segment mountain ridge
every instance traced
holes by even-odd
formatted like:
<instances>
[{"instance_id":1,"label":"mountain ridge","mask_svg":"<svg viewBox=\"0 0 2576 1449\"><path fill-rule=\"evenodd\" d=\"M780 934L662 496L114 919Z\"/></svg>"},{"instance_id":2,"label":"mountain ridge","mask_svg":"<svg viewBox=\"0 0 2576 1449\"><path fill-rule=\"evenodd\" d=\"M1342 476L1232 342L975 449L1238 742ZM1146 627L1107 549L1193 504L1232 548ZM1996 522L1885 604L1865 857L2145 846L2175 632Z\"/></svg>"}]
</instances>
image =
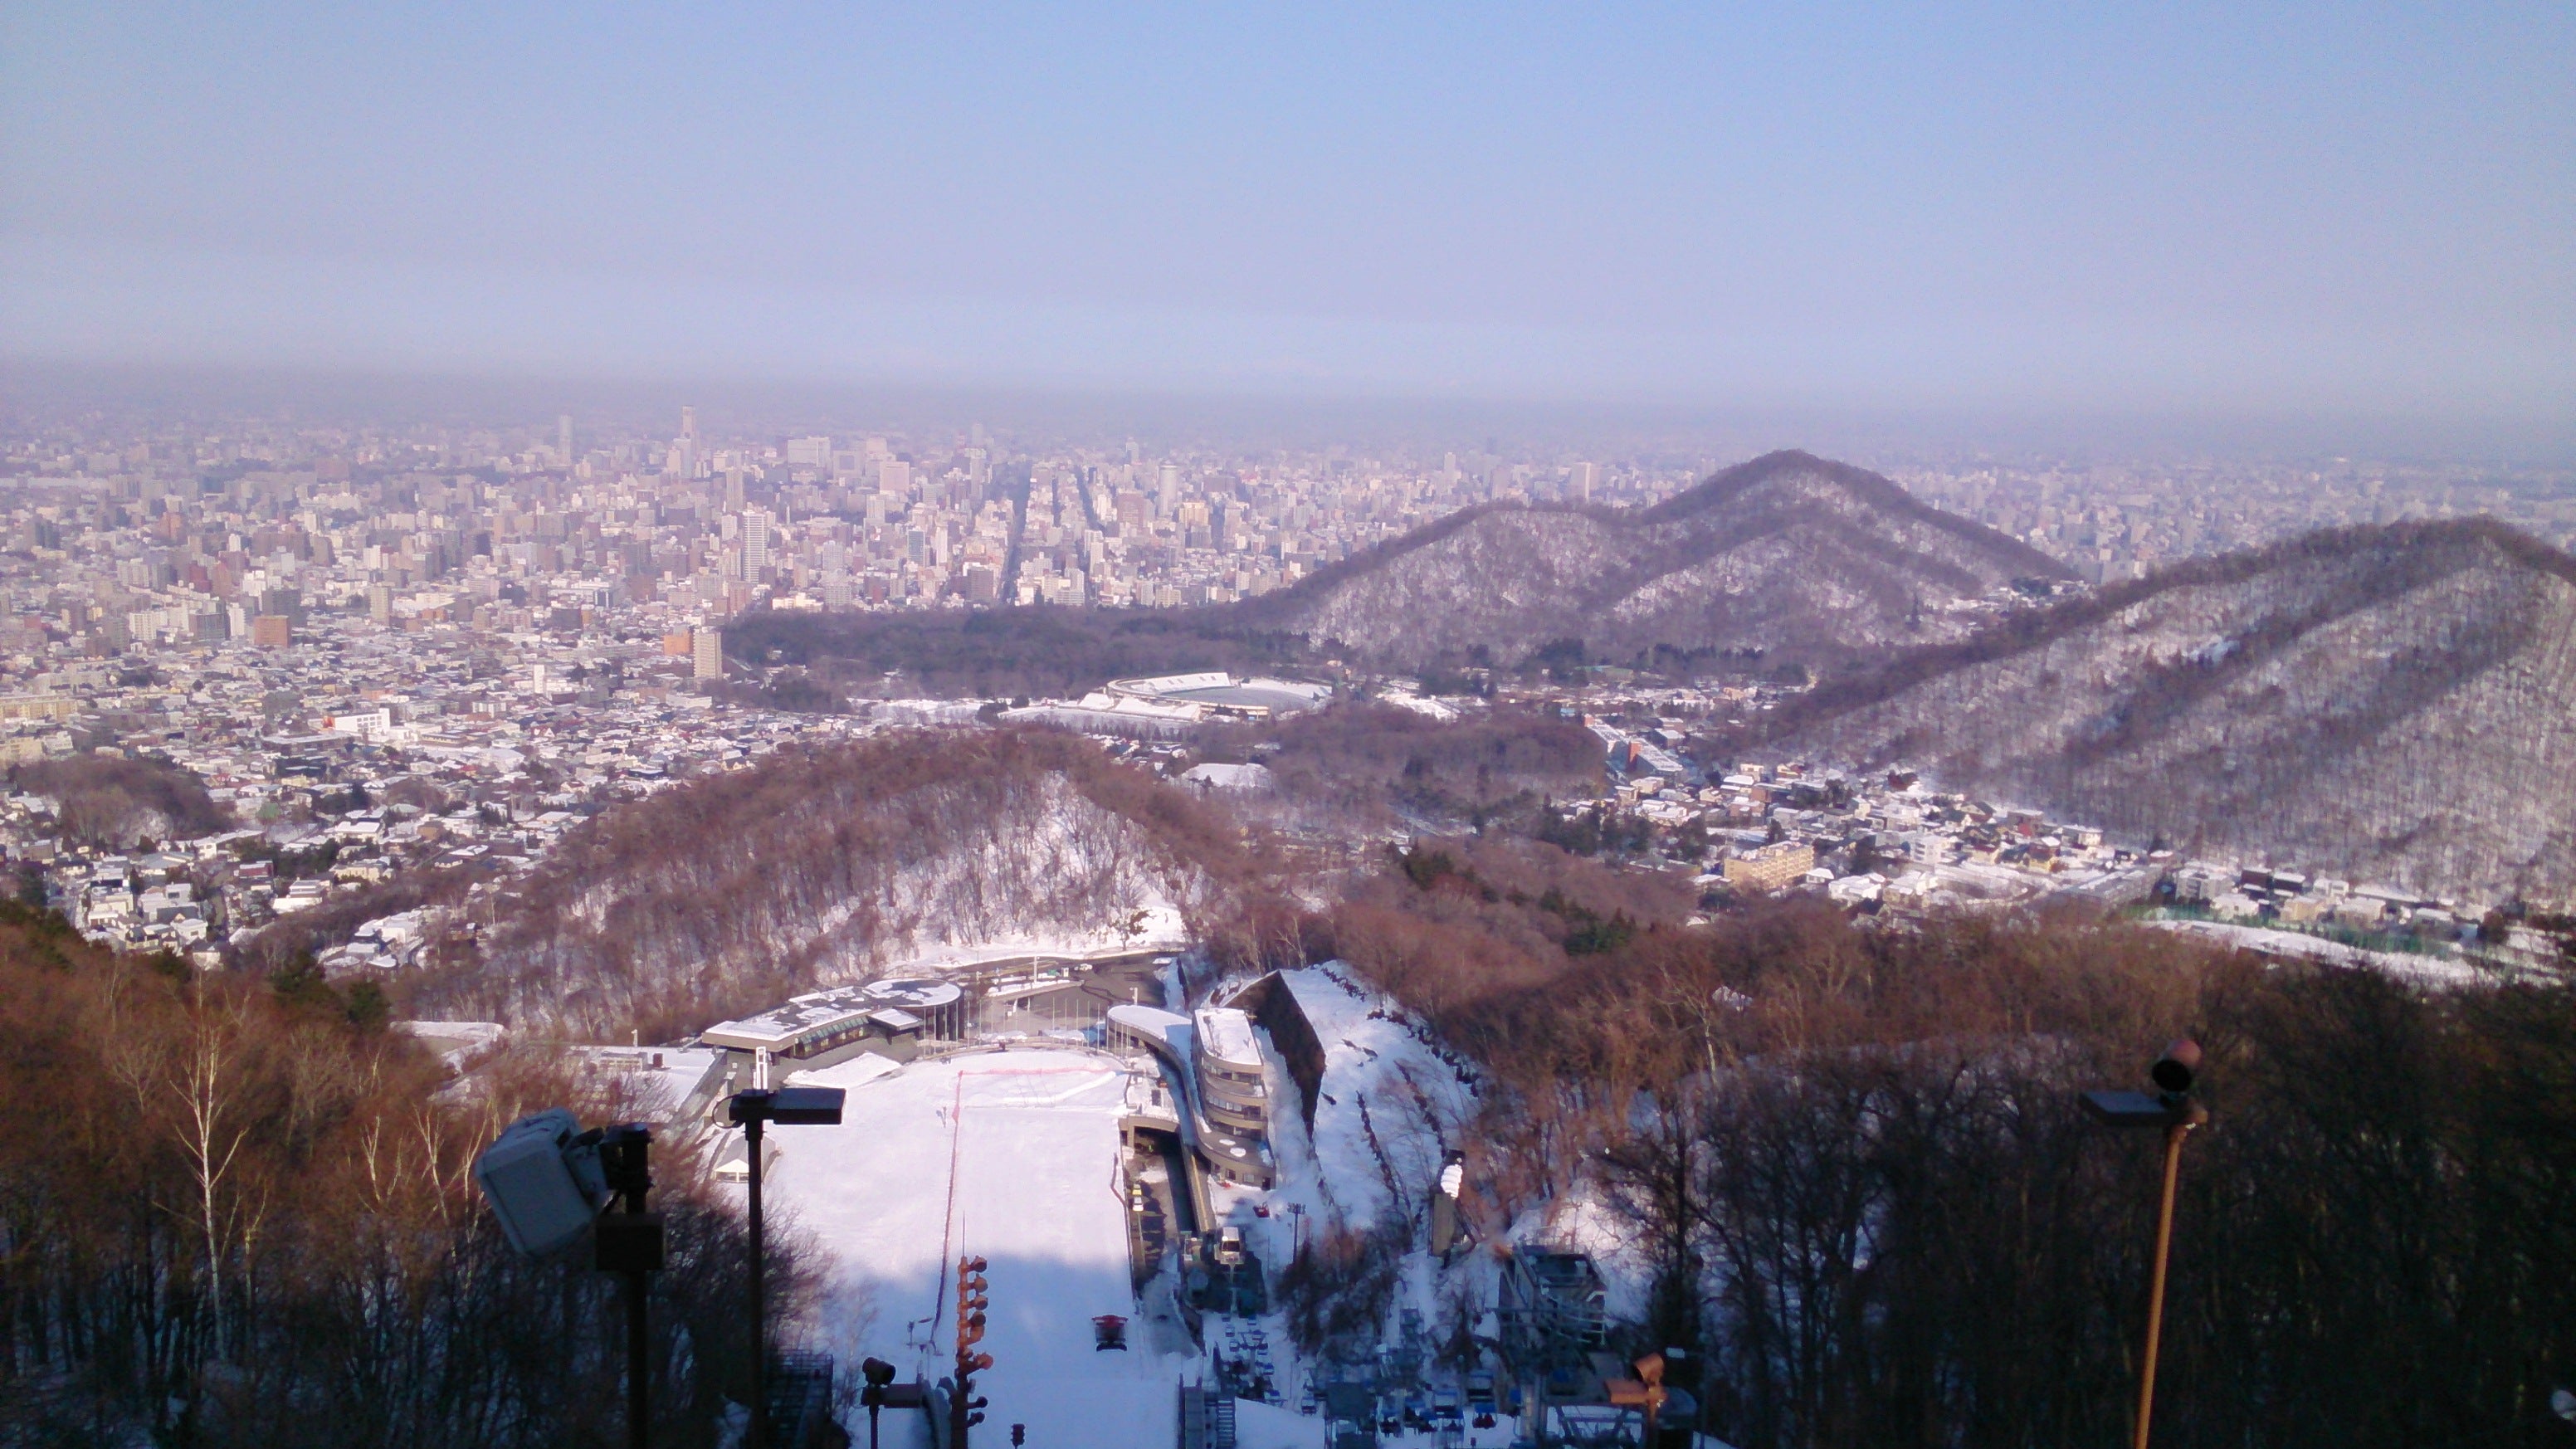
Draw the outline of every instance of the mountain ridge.
<instances>
[{"instance_id":1,"label":"mountain ridge","mask_svg":"<svg viewBox=\"0 0 2576 1449\"><path fill-rule=\"evenodd\" d=\"M1954 639L1969 631L1964 608L2017 579L2064 580L2065 565L2006 535L1927 506L1878 474L1795 450L1780 450L1721 471L1673 498L1637 510L1578 503L1493 502L1475 505L1319 570L1290 589L1234 606L1237 627L1284 632L1409 664L1474 653L1508 663L1559 639L1582 639L1615 657L1668 650L1691 654L1799 650L1823 656L1866 656L1915 635Z\"/></svg>"},{"instance_id":2,"label":"mountain ridge","mask_svg":"<svg viewBox=\"0 0 2576 1449\"><path fill-rule=\"evenodd\" d=\"M2156 836L2193 851L2265 857L2417 888L2563 899L2576 889L2576 802L2558 785L2576 765L2576 558L2490 519L2344 527L2177 565L2091 595L2005 619L1967 640L1907 652L1870 671L1826 683L1754 727L1745 744L1865 768L1920 766L1946 787L2001 795L2144 840Z\"/></svg>"}]
</instances>

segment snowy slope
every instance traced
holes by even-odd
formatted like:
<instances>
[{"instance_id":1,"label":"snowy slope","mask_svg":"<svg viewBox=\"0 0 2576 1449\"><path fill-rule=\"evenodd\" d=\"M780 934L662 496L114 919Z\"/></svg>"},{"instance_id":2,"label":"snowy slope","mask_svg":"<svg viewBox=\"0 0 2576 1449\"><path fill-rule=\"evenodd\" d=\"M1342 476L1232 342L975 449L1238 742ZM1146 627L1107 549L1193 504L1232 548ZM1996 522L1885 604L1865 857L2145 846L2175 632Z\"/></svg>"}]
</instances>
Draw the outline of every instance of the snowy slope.
<instances>
[{"instance_id":1,"label":"snowy slope","mask_svg":"<svg viewBox=\"0 0 2576 1449\"><path fill-rule=\"evenodd\" d=\"M2564 787L2576 763L2576 559L2486 520L2339 529L2177 567L1995 632L1960 650L1902 661L1881 674L1820 690L1774 721L1773 750L1872 770L1899 763L1925 770L1945 788L1987 794L2205 857L2265 859L2319 873L2477 899L2576 899L2576 795Z\"/></svg>"},{"instance_id":2,"label":"snowy slope","mask_svg":"<svg viewBox=\"0 0 2576 1449\"><path fill-rule=\"evenodd\" d=\"M1426 1210L1447 1147L1458 1144L1475 1105L1471 1088L1435 1052L1426 1029L1405 1017L1397 1004L1371 994L1339 962L1281 973L1325 1050L1326 1064L1309 1143L1292 1125L1283 1129L1281 1198L1300 1204L1317 1221L1363 1230L1393 1217L1417 1221Z\"/></svg>"},{"instance_id":3,"label":"snowy slope","mask_svg":"<svg viewBox=\"0 0 2576 1449\"><path fill-rule=\"evenodd\" d=\"M843 1126L781 1130L770 1195L831 1255L831 1283L813 1336L846 1365L872 1353L934 1381L950 1372L954 1286L948 1266L965 1253L988 1258L991 1302L985 1348L997 1362L979 1385L990 1401L985 1439L1003 1443L1008 1424L1025 1423L1033 1445L1107 1449L1173 1442L1176 1382L1195 1360L1093 1350L1093 1315L1133 1316L1117 1123L1126 1092L1125 1068L1098 1053L1035 1048L974 1054L884 1072L867 1058L797 1078L801 1083L850 1087Z\"/></svg>"}]
</instances>

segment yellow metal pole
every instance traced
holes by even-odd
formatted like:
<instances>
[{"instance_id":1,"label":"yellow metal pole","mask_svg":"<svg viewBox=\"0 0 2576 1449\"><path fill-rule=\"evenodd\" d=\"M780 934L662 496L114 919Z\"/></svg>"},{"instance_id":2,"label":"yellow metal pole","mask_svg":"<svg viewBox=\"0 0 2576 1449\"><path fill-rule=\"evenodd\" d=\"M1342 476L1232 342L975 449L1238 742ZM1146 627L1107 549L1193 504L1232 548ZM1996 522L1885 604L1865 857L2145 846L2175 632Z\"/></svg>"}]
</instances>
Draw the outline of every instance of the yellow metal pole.
<instances>
[{"instance_id":1,"label":"yellow metal pole","mask_svg":"<svg viewBox=\"0 0 2576 1449\"><path fill-rule=\"evenodd\" d=\"M2167 1128L2160 1203L2153 1260L2143 1361L2133 1449L2148 1449L2153 1399L2159 1359L2160 1339L2181 1150L2187 1135L2198 1122L2185 1120Z\"/></svg>"}]
</instances>

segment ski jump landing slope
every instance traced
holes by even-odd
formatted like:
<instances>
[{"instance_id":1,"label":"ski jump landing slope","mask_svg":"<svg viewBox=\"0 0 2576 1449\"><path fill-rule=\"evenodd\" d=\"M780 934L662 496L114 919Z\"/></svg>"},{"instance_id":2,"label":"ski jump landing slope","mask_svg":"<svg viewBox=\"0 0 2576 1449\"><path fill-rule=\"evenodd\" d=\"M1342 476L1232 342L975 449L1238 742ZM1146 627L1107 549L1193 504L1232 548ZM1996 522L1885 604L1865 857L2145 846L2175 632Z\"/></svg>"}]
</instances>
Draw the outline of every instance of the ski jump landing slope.
<instances>
[{"instance_id":1,"label":"ski jump landing slope","mask_svg":"<svg viewBox=\"0 0 2576 1449\"><path fill-rule=\"evenodd\" d=\"M1012 1423L1025 1423L1031 1446L1124 1448L1174 1443L1178 1376L1196 1361L1155 1358L1138 1342L1128 1351L1096 1352L1091 1318L1107 1313L1134 1318L1117 1124L1126 1095L1126 1071L1106 1056L1064 1049L1013 1049L910 1064L896 1071L869 1056L792 1079L801 1084L846 1086L849 1093L842 1126L778 1130L770 1198L821 1244L831 1263L816 1335L848 1374L870 1353L933 1382L953 1371L955 1260L969 1254L987 1258L991 1301L983 1349L997 1361L977 1385L990 1404L974 1442L1003 1444Z\"/></svg>"}]
</instances>

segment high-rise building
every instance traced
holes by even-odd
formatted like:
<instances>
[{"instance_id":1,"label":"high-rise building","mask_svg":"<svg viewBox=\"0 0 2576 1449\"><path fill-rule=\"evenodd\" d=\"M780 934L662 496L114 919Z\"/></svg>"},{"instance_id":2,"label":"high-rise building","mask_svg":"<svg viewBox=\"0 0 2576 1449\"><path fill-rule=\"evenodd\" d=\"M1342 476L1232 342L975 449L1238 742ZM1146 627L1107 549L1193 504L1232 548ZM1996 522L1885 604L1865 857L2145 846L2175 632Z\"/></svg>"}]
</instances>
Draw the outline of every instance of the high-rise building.
<instances>
[{"instance_id":1,"label":"high-rise building","mask_svg":"<svg viewBox=\"0 0 2576 1449\"><path fill-rule=\"evenodd\" d=\"M1573 486L1571 490L1581 500L1587 502L1591 500L1598 479L1599 465L1591 462L1580 462L1573 465L1571 482Z\"/></svg>"},{"instance_id":2,"label":"high-rise building","mask_svg":"<svg viewBox=\"0 0 2576 1449\"><path fill-rule=\"evenodd\" d=\"M568 467L573 460L573 424L570 414L562 414L558 416L557 439L557 450L560 460Z\"/></svg>"},{"instance_id":3,"label":"high-rise building","mask_svg":"<svg viewBox=\"0 0 2576 1449\"><path fill-rule=\"evenodd\" d=\"M748 579L756 578L760 570L771 566L772 534L772 516L764 509L747 509L742 514L741 536L744 577Z\"/></svg>"},{"instance_id":4,"label":"high-rise building","mask_svg":"<svg viewBox=\"0 0 2576 1449\"><path fill-rule=\"evenodd\" d=\"M695 678L701 681L721 679L724 673L721 630L712 628L702 628L693 631L692 644L693 672Z\"/></svg>"}]
</instances>

